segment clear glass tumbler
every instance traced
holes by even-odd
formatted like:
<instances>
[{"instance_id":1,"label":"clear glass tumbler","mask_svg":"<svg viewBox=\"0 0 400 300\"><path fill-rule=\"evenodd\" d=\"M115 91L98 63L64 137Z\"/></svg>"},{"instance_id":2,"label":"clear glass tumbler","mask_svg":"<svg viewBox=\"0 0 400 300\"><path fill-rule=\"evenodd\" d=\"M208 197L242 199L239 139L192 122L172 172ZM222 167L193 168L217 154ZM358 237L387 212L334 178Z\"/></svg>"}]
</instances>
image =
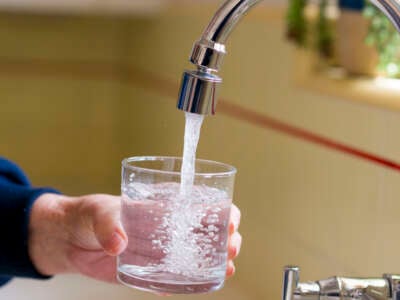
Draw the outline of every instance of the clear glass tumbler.
<instances>
[{"instance_id":1,"label":"clear glass tumbler","mask_svg":"<svg viewBox=\"0 0 400 300\"><path fill-rule=\"evenodd\" d=\"M180 186L181 178L180 172L182 159L174 157L133 157L122 160L122 196L121 219L128 236L128 247L117 259L117 274L119 281L126 285L148 291L162 293L181 294L204 293L220 289L223 285L226 273L229 219L236 169L226 164L204 160L196 160L194 183L189 192L183 193Z\"/></svg>"}]
</instances>

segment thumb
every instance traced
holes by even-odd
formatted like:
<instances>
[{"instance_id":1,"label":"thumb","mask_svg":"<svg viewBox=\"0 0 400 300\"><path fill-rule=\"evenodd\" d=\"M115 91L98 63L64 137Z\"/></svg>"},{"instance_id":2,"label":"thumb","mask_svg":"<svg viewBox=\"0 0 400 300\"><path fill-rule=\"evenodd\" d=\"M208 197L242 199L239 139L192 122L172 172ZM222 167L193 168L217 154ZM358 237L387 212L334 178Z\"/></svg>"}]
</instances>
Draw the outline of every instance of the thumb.
<instances>
[{"instance_id":1,"label":"thumb","mask_svg":"<svg viewBox=\"0 0 400 300\"><path fill-rule=\"evenodd\" d=\"M93 228L97 241L106 253L112 256L118 255L124 251L127 245L128 238L120 222L120 201L119 197L104 195L95 195L96 199L92 214Z\"/></svg>"}]
</instances>

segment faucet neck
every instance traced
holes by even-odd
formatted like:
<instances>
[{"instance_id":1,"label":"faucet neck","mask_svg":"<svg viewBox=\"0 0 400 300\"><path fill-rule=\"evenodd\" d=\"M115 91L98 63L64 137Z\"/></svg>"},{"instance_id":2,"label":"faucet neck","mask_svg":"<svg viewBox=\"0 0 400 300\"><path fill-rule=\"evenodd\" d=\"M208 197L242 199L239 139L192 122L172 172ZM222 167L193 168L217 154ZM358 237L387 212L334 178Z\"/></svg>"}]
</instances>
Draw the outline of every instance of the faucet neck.
<instances>
[{"instance_id":1,"label":"faucet neck","mask_svg":"<svg viewBox=\"0 0 400 300\"><path fill-rule=\"evenodd\" d=\"M398 31L400 31L400 1L398 0L370 0L371 4L372 3L382 11L392 22Z\"/></svg>"},{"instance_id":2,"label":"faucet neck","mask_svg":"<svg viewBox=\"0 0 400 300\"><path fill-rule=\"evenodd\" d=\"M226 41L232 31L245 14L255 5L262 0L228 0L220 7L204 31L199 40L195 43L189 60L200 69L206 70L210 72L214 71L218 72L221 66L223 58L226 53L225 46Z\"/></svg>"}]
</instances>

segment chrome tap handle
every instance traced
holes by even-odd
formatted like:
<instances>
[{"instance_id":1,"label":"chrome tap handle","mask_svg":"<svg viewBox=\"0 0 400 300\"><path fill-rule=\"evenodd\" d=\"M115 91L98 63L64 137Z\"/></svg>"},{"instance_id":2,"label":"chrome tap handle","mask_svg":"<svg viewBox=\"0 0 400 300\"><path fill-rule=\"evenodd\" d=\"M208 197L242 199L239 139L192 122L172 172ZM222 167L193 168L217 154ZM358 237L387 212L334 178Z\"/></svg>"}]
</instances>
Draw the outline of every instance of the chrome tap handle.
<instances>
[{"instance_id":1,"label":"chrome tap handle","mask_svg":"<svg viewBox=\"0 0 400 300\"><path fill-rule=\"evenodd\" d=\"M283 283L282 300L292 300L293 298L294 292L297 287L299 279L299 267L293 266L286 266L284 270Z\"/></svg>"},{"instance_id":2,"label":"chrome tap handle","mask_svg":"<svg viewBox=\"0 0 400 300\"><path fill-rule=\"evenodd\" d=\"M362 278L332 277L325 279L312 282L302 283L299 282L299 267L292 266L288 266L284 268L282 300L400 300L400 275L390 275L386 274L381 278Z\"/></svg>"},{"instance_id":3,"label":"chrome tap handle","mask_svg":"<svg viewBox=\"0 0 400 300\"><path fill-rule=\"evenodd\" d=\"M398 275L384 274L383 276L389 283L391 295L391 299L394 300L400 300L400 276Z\"/></svg>"},{"instance_id":4,"label":"chrome tap handle","mask_svg":"<svg viewBox=\"0 0 400 300\"><path fill-rule=\"evenodd\" d=\"M284 269L283 283L282 300L319 300L320 294L320 288L318 283L314 282L299 283L299 267L295 266L286 266Z\"/></svg>"},{"instance_id":5,"label":"chrome tap handle","mask_svg":"<svg viewBox=\"0 0 400 300\"><path fill-rule=\"evenodd\" d=\"M386 300L391 299L390 294L390 290L388 280L381 278L358 278L336 277L332 277L327 279L318 281L321 290L320 295L320 300Z\"/></svg>"}]
</instances>

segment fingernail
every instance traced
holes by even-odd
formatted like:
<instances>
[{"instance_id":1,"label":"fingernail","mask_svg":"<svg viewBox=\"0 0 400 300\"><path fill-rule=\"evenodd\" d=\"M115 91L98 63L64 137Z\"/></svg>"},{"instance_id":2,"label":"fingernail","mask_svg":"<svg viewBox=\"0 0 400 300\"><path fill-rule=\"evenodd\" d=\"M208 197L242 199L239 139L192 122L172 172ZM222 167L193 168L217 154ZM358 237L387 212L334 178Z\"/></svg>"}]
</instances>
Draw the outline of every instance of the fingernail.
<instances>
[{"instance_id":1,"label":"fingernail","mask_svg":"<svg viewBox=\"0 0 400 300\"><path fill-rule=\"evenodd\" d=\"M114 232L109 241L108 242L108 249L111 250L111 254L119 254L125 247L127 242L125 238L118 232Z\"/></svg>"},{"instance_id":2,"label":"fingernail","mask_svg":"<svg viewBox=\"0 0 400 300\"><path fill-rule=\"evenodd\" d=\"M233 247L232 254L232 255L234 259L237 255L238 253L238 251L237 247Z\"/></svg>"},{"instance_id":3,"label":"fingernail","mask_svg":"<svg viewBox=\"0 0 400 300\"><path fill-rule=\"evenodd\" d=\"M235 268L233 264L229 264L229 265L226 272L226 276L230 277L231 276L234 274L235 270Z\"/></svg>"},{"instance_id":4,"label":"fingernail","mask_svg":"<svg viewBox=\"0 0 400 300\"><path fill-rule=\"evenodd\" d=\"M229 233L232 234L235 232L235 225L232 223L230 223L229 226Z\"/></svg>"}]
</instances>

